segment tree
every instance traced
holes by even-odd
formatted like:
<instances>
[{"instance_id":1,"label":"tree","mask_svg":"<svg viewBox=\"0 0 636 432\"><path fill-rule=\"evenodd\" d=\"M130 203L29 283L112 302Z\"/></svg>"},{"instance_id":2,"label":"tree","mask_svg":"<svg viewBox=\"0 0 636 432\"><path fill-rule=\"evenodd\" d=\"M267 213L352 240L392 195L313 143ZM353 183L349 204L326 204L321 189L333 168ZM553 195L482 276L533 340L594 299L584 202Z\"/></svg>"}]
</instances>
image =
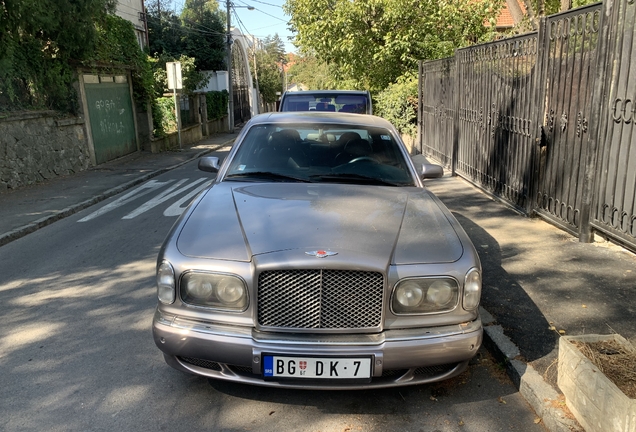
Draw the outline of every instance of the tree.
<instances>
[{"instance_id":1,"label":"tree","mask_svg":"<svg viewBox=\"0 0 636 432\"><path fill-rule=\"evenodd\" d=\"M294 63L288 71L288 75L293 83L301 84L310 90L336 89L338 85L337 81L327 64L318 60L314 55L306 54L308 55L297 56Z\"/></svg>"},{"instance_id":2,"label":"tree","mask_svg":"<svg viewBox=\"0 0 636 432\"><path fill-rule=\"evenodd\" d=\"M287 59L285 47L285 44L276 32L273 37L269 35L264 39L263 43L265 47L265 50L271 59L275 62L281 65L287 64Z\"/></svg>"},{"instance_id":3,"label":"tree","mask_svg":"<svg viewBox=\"0 0 636 432\"><path fill-rule=\"evenodd\" d=\"M147 8L149 47L150 54L154 57L166 56L167 57L175 58L182 54L185 50L185 45L183 41L185 34L185 30L182 26L179 17L170 9L163 7L163 3L157 0L155 3L149 3Z\"/></svg>"},{"instance_id":4,"label":"tree","mask_svg":"<svg viewBox=\"0 0 636 432\"><path fill-rule=\"evenodd\" d=\"M455 49L488 38L494 26L483 26L486 20L493 24L502 4L502 0L440 0L288 0L283 9L289 15L291 28L296 32L296 44L304 53L313 52L319 61L327 62L332 68L338 80L349 79L358 87L377 91L385 88L407 72L416 70L418 60L440 58L452 55Z\"/></svg>"},{"instance_id":5,"label":"tree","mask_svg":"<svg viewBox=\"0 0 636 432\"><path fill-rule=\"evenodd\" d=\"M281 38L276 34L273 36L268 35L263 41L263 48L255 50L254 54L256 58L259 90L263 98L266 103L272 103L276 101L277 97L276 93L282 91L283 83L282 69L287 62L287 56L285 52L285 45Z\"/></svg>"},{"instance_id":6,"label":"tree","mask_svg":"<svg viewBox=\"0 0 636 432\"><path fill-rule=\"evenodd\" d=\"M195 58L195 64L198 70L220 70L225 69L225 34L224 21L220 16L217 2L208 0L186 0L185 6L180 16L185 32L184 38L185 54L191 57Z\"/></svg>"},{"instance_id":7,"label":"tree","mask_svg":"<svg viewBox=\"0 0 636 432\"><path fill-rule=\"evenodd\" d=\"M194 58L197 70L225 70L225 35L224 20L218 8L218 3L210 0L187 0L179 17L173 11L165 7L162 0L157 0L148 3L148 18L150 54L157 58L173 60L183 55Z\"/></svg>"}]
</instances>

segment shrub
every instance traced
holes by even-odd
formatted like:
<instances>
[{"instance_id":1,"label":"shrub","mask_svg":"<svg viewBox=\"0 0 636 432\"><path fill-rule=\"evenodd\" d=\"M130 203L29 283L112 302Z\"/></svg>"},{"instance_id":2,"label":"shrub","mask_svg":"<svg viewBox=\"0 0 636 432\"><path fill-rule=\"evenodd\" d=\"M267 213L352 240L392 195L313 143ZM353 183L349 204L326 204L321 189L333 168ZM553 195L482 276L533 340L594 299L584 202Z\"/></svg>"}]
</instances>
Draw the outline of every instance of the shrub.
<instances>
[{"instance_id":1,"label":"shrub","mask_svg":"<svg viewBox=\"0 0 636 432\"><path fill-rule=\"evenodd\" d=\"M161 137L177 130L177 125L174 102L174 99L169 97L158 97L152 107L153 117L153 127L154 125L153 135L157 137Z\"/></svg>"},{"instance_id":2,"label":"shrub","mask_svg":"<svg viewBox=\"0 0 636 432\"><path fill-rule=\"evenodd\" d=\"M229 93L225 90L220 91L214 91L206 93L206 100L208 120L215 120L220 119L226 116L227 114L229 99Z\"/></svg>"},{"instance_id":3,"label":"shrub","mask_svg":"<svg viewBox=\"0 0 636 432\"><path fill-rule=\"evenodd\" d=\"M392 84L384 90L377 94L374 109L375 113L389 121L397 128L400 133L415 136L417 127L418 86L417 77L407 75L400 78L397 83Z\"/></svg>"}]
</instances>

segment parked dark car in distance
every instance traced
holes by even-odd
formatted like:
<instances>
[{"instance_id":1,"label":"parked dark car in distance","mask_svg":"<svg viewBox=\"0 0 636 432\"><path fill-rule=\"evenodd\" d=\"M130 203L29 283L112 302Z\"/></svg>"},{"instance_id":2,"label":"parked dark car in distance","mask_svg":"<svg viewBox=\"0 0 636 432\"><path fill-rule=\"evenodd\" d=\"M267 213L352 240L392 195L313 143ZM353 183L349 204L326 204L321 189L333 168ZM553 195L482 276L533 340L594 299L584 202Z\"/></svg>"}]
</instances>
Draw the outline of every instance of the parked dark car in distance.
<instances>
[{"instance_id":1,"label":"parked dark car in distance","mask_svg":"<svg viewBox=\"0 0 636 432\"><path fill-rule=\"evenodd\" d=\"M371 97L369 91L341 90L314 90L310 91L302 91L286 92L282 95L279 108L280 112L307 111L319 111L351 113L366 114L373 114Z\"/></svg>"},{"instance_id":2,"label":"parked dark car in distance","mask_svg":"<svg viewBox=\"0 0 636 432\"><path fill-rule=\"evenodd\" d=\"M213 184L194 200L171 229L156 260L158 305L153 320L153 337L168 364L181 371L228 381L276 387L315 389L356 389L389 387L434 382L461 374L481 345L483 332L478 310L481 292L481 266L477 253L465 232L441 201L424 187L423 180L444 175L439 165L423 164L415 166L393 125L376 116L338 113L297 112L260 114L246 124L222 165L215 157L200 158L199 169L217 174Z\"/></svg>"}]
</instances>

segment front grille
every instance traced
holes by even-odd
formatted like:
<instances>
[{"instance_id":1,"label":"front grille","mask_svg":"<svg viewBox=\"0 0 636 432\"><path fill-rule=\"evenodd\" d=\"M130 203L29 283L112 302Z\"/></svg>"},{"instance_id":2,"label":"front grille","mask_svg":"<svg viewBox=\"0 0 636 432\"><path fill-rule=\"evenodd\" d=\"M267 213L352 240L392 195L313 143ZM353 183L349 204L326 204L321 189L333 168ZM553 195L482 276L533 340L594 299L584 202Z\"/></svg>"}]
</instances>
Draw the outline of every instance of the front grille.
<instances>
[{"instance_id":1,"label":"front grille","mask_svg":"<svg viewBox=\"0 0 636 432\"><path fill-rule=\"evenodd\" d=\"M450 371L458 365L455 363L453 364L449 364L434 366L422 367L415 369L415 375L427 375L433 377L441 375L446 373Z\"/></svg>"},{"instance_id":2,"label":"front grille","mask_svg":"<svg viewBox=\"0 0 636 432\"><path fill-rule=\"evenodd\" d=\"M260 326L301 329L353 329L378 328L381 323L384 282L382 274L377 272L332 270L282 270L280 271L266 271L260 274L258 289L258 318Z\"/></svg>"},{"instance_id":3,"label":"front grille","mask_svg":"<svg viewBox=\"0 0 636 432\"><path fill-rule=\"evenodd\" d=\"M199 359L186 357L178 357L182 362L190 364L196 366L216 371L222 371L221 367L219 363L203 359Z\"/></svg>"},{"instance_id":4,"label":"front grille","mask_svg":"<svg viewBox=\"0 0 636 432\"><path fill-rule=\"evenodd\" d=\"M382 377L390 377L401 376L403 375L409 371L408 369L394 369L392 370L383 370L382 375Z\"/></svg>"},{"instance_id":5,"label":"front grille","mask_svg":"<svg viewBox=\"0 0 636 432\"><path fill-rule=\"evenodd\" d=\"M236 372L243 373L253 374L253 370L251 366L250 367L244 366L239 366L233 365L229 368Z\"/></svg>"}]
</instances>

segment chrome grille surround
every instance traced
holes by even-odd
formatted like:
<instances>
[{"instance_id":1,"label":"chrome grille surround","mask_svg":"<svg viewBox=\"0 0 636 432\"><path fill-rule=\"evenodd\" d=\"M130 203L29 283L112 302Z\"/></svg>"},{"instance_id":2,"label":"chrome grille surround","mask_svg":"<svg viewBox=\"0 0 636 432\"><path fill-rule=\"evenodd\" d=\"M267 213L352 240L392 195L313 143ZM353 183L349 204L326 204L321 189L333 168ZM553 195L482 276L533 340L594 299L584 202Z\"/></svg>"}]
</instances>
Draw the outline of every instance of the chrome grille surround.
<instances>
[{"instance_id":1,"label":"chrome grille surround","mask_svg":"<svg viewBox=\"0 0 636 432\"><path fill-rule=\"evenodd\" d=\"M379 329L382 320L384 281L383 273L368 271L302 269L304 270L286 270L264 271L259 275L258 288L258 324L264 328L315 329Z\"/></svg>"}]
</instances>

